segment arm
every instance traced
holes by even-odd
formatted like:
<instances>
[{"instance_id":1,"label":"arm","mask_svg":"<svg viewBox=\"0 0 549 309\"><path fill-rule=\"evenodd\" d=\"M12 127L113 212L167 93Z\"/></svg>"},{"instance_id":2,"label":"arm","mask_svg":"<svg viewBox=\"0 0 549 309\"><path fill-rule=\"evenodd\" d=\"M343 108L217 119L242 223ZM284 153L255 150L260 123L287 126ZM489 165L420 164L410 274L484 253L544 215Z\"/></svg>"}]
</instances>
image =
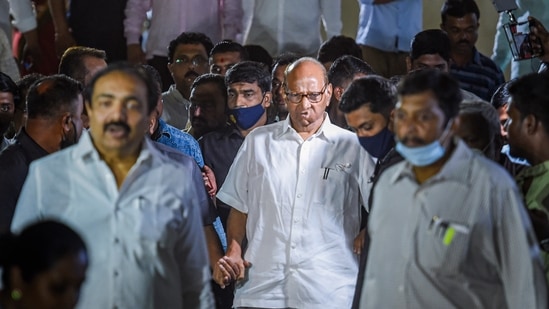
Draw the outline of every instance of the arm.
<instances>
[{"instance_id":1,"label":"arm","mask_svg":"<svg viewBox=\"0 0 549 309\"><path fill-rule=\"evenodd\" d=\"M341 0L320 0L320 4L322 15L322 20L324 27L326 31L327 39L341 34L342 27L341 14Z\"/></svg>"},{"instance_id":2,"label":"arm","mask_svg":"<svg viewBox=\"0 0 549 309\"><path fill-rule=\"evenodd\" d=\"M133 64L144 63L146 62L145 55L140 45L140 39L142 32L143 24L146 18L146 12L151 8L152 0L128 0L125 8L124 31L127 43L127 49L128 61Z\"/></svg>"},{"instance_id":3,"label":"arm","mask_svg":"<svg viewBox=\"0 0 549 309\"><path fill-rule=\"evenodd\" d=\"M242 30L242 21L243 15L242 4L240 0L224 0L223 3L222 12L219 13L222 14L222 39L226 39L235 40L237 36Z\"/></svg>"},{"instance_id":4,"label":"arm","mask_svg":"<svg viewBox=\"0 0 549 309\"><path fill-rule=\"evenodd\" d=\"M25 37L25 46L20 61L27 60L29 57L32 62L39 62L41 57L41 53L38 39L36 18L33 12L32 4L30 0L9 0L10 10L13 17L14 17L13 26L17 28Z\"/></svg>"},{"instance_id":5,"label":"arm","mask_svg":"<svg viewBox=\"0 0 549 309\"><path fill-rule=\"evenodd\" d=\"M66 49L72 46L77 45L70 31L66 16L65 0L48 0L48 3L54 26L55 32L55 43L57 56L60 58L63 54Z\"/></svg>"},{"instance_id":6,"label":"arm","mask_svg":"<svg viewBox=\"0 0 549 309\"><path fill-rule=\"evenodd\" d=\"M229 215L227 226L227 235L228 247L226 255L218 261L214 268L213 279L223 288L229 284L233 280L239 280L244 279L245 273L245 268L249 267L250 263L242 258L242 248L241 248L246 232L245 233L246 228L247 214L241 212L233 208L232 208Z\"/></svg>"},{"instance_id":7,"label":"arm","mask_svg":"<svg viewBox=\"0 0 549 309\"><path fill-rule=\"evenodd\" d=\"M506 67L510 64L511 60L511 52L506 37L504 29L502 28L504 23L508 22L508 16L504 13L500 13L500 14L496 28L496 34L494 39L494 43L493 52L491 58L501 70L505 70Z\"/></svg>"}]
</instances>

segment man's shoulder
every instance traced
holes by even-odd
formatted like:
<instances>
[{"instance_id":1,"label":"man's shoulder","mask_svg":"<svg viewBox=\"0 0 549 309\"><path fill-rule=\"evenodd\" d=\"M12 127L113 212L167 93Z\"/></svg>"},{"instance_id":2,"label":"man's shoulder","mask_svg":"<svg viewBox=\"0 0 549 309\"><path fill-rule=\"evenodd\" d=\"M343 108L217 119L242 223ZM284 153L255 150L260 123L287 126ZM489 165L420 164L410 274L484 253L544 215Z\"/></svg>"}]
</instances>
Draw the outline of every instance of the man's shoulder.
<instances>
[{"instance_id":1,"label":"man's shoulder","mask_svg":"<svg viewBox=\"0 0 549 309\"><path fill-rule=\"evenodd\" d=\"M26 161L24 150L21 144L16 143L7 147L4 151L0 152L0 167L5 168L9 168L20 165L25 163Z\"/></svg>"},{"instance_id":2,"label":"man's shoulder","mask_svg":"<svg viewBox=\"0 0 549 309\"><path fill-rule=\"evenodd\" d=\"M191 166L195 162L193 158L182 152L164 144L157 142L151 143L157 152L153 156L158 160L160 164L164 164L178 166L186 168Z\"/></svg>"}]
</instances>

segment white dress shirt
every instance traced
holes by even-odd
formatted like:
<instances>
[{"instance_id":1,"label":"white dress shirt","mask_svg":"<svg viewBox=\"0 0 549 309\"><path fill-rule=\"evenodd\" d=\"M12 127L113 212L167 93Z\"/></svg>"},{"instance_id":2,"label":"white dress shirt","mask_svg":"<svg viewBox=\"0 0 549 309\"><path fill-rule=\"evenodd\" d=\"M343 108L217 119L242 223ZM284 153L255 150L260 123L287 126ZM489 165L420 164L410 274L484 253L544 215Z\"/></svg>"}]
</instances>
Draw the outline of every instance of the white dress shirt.
<instances>
[{"instance_id":1,"label":"white dress shirt","mask_svg":"<svg viewBox=\"0 0 549 309\"><path fill-rule=\"evenodd\" d=\"M223 39L235 39L241 28L242 22L242 8L239 0L128 0L126 5L124 27L127 44L138 44L142 32L147 10L152 9L152 17L146 47L147 59L151 59L154 55L167 57L168 52L167 48L170 42L183 32L201 32L207 35L214 44Z\"/></svg>"},{"instance_id":2,"label":"white dress shirt","mask_svg":"<svg viewBox=\"0 0 549 309\"><path fill-rule=\"evenodd\" d=\"M245 7L253 11L249 15L244 36L244 44L251 44L262 45L273 57L285 52L293 52L303 55L316 57L319 48L322 42L320 30L321 22L324 27L327 38L341 34L342 27L341 14L341 0L336 0L253 0L246 3Z\"/></svg>"},{"instance_id":3,"label":"white dress shirt","mask_svg":"<svg viewBox=\"0 0 549 309\"><path fill-rule=\"evenodd\" d=\"M503 168L481 155L474 153L460 140L452 155L439 172L422 184L418 184L409 163L401 162L385 171L374 188L373 205L368 224L371 239L360 308L547 308L547 288L536 239L529 222L521 197L513 180Z\"/></svg>"},{"instance_id":4,"label":"white dress shirt","mask_svg":"<svg viewBox=\"0 0 549 309\"><path fill-rule=\"evenodd\" d=\"M20 231L31 222L44 218L58 219L72 227L82 235L88 247L89 263L86 280L82 288L78 308L213 308L210 286L210 273L200 213L200 205L193 192L197 190L192 181L180 181L199 172L197 166L190 157L187 164L180 164L163 155L146 139L139 157L119 190L112 172L96 151L88 134L84 134L77 145L33 162L18 203L12 225L12 231Z\"/></svg>"},{"instance_id":5,"label":"white dress shirt","mask_svg":"<svg viewBox=\"0 0 549 309\"><path fill-rule=\"evenodd\" d=\"M234 306L280 308L350 308L352 301L358 268L358 257L353 252L353 241L359 232L361 199L367 202L370 188L368 180L374 169L371 157L360 145L355 135L332 124L327 116L320 130L305 141L290 125L289 117L284 121L260 127L252 131L245 139L230 169L227 177L217 197L222 201L247 215L246 232L248 243L244 258L252 264L248 271L246 280L237 286L234 302Z\"/></svg>"}]
</instances>

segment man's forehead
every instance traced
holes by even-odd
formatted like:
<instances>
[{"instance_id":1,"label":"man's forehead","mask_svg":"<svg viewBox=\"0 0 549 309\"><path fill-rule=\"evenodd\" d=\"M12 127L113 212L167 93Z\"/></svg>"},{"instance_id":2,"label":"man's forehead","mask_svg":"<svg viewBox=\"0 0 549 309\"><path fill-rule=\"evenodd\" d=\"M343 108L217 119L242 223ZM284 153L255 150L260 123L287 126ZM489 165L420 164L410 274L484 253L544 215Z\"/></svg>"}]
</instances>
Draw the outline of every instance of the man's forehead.
<instances>
[{"instance_id":1,"label":"man's forehead","mask_svg":"<svg viewBox=\"0 0 549 309\"><path fill-rule=\"evenodd\" d=\"M238 90L242 91L251 90L257 90L259 87L257 81L256 81L252 83L244 82L238 82L230 84L227 88L227 90Z\"/></svg>"},{"instance_id":2,"label":"man's forehead","mask_svg":"<svg viewBox=\"0 0 549 309\"><path fill-rule=\"evenodd\" d=\"M434 108L440 108L438 101L433 92L429 90L423 92L411 94L399 95L398 101L396 107L398 109L422 110L426 110Z\"/></svg>"},{"instance_id":3,"label":"man's forehead","mask_svg":"<svg viewBox=\"0 0 549 309\"><path fill-rule=\"evenodd\" d=\"M108 73L105 75L98 78L93 87L93 97L100 95L111 95L116 96L119 94L125 94L129 93L141 95L146 95L147 88L144 82L135 76L121 71L114 71ZM128 85L132 85L129 87L124 87Z\"/></svg>"}]
</instances>

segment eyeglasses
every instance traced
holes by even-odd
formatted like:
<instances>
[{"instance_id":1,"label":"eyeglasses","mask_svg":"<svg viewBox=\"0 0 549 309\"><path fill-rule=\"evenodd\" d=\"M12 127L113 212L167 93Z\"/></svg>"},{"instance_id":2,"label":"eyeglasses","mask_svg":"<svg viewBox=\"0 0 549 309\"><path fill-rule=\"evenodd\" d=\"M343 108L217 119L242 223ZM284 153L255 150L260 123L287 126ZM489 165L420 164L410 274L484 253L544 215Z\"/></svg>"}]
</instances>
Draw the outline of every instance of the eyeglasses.
<instances>
[{"instance_id":1,"label":"eyeglasses","mask_svg":"<svg viewBox=\"0 0 549 309\"><path fill-rule=\"evenodd\" d=\"M201 56L196 56L191 59L190 59L186 57L180 58L175 59L174 63L177 65L189 65L191 64L196 67L197 66L202 66L206 64L207 64L207 59Z\"/></svg>"},{"instance_id":2,"label":"eyeglasses","mask_svg":"<svg viewBox=\"0 0 549 309\"><path fill-rule=\"evenodd\" d=\"M289 92L285 85L286 91L286 97L291 103L298 104L303 100L303 97L307 97L308 101L311 103L317 103L321 101L328 84L325 84L325 85L320 92L300 93L295 93Z\"/></svg>"}]
</instances>

